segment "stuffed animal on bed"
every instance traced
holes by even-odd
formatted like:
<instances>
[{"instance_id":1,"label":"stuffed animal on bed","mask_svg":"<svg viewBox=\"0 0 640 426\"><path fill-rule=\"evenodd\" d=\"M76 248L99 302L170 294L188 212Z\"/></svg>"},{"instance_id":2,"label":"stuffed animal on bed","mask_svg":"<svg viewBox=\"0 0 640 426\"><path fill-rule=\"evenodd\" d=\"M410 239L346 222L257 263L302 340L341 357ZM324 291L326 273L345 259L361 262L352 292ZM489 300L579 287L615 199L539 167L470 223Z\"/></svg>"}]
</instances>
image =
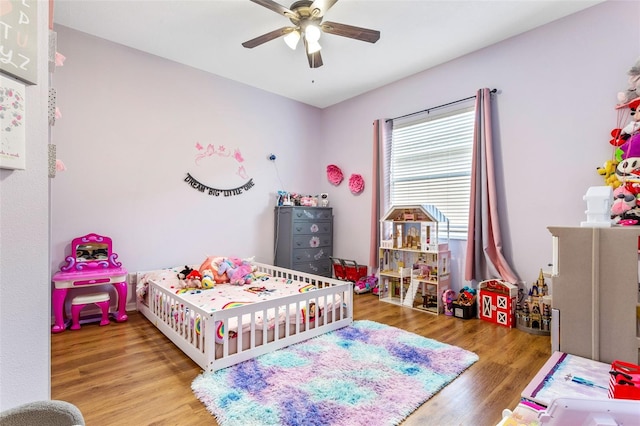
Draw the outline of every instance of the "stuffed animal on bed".
<instances>
[{"instance_id":1,"label":"stuffed animal on bed","mask_svg":"<svg viewBox=\"0 0 640 426\"><path fill-rule=\"evenodd\" d=\"M236 264L235 259L231 258L221 258L217 264L217 268L218 274L222 275L225 274L228 279L227 282L229 282L230 276L234 273L236 268Z\"/></svg>"},{"instance_id":2,"label":"stuffed animal on bed","mask_svg":"<svg viewBox=\"0 0 640 426\"><path fill-rule=\"evenodd\" d=\"M179 272L178 273L177 275L178 279L182 280L186 279L187 275L193 271L193 269L186 265L185 265L184 269Z\"/></svg>"},{"instance_id":3,"label":"stuffed animal on bed","mask_svg":"<svg viewBox=\"0 0 640 426\"><path fill-rule=\"evenodd\" d=\"M230 278L230 283L237 285L242 285L251 283L253 280L252 276L253 270L253 266L247 263L243 263L236 267L232 274Z\"/></svg>"},{"instance_id":4,"label":"stuffed animal on bed","mask_svg":"<svg viewBox=\"0 0 640 426\"><path fill-rule=\"evenodd\" d=\"M240 285L248 284L254 281L255 278L253 273L255 269L250 259L242 259L235 257L227 257L209 256L202 264L199 270L204 278L206 271L210 272L213 280L216 284L229 283Z\"/></svg>"},{"instance_id":5,"label":"stuffed animal on bed","mask_svg":"<svg viewBox=\"0 0 640 426\"><path fill-rule=\"evenodd\" d=\"M186 265L185 264L184 269L183 269L176 274L178 279L179 279L179 287L185 289L183 288L188 288L188 285L186 281L187 277L193 270L193 269Z\"/></svg>"},{"instance_id":6,"label":"stuffed animal on bed","mask_svg":"<svg viewBox=\"0 0 640 426\"><path fill-rule=\"evenodd\" d=\"M204 276L204 272L208 270L212 272L212 278L216 284L228 283L229 279L226 273L226 269L224 266L221 271L220 265L224 263L225 259L224 257L214 256L208 256L205 260L201 265L199 269L200 273Z\"/></svg>"},{"instance_id":7,"label":"stuffed animal on bed","mask_svg":"<svg viewBox=\"0 0 640 426\"><path fill-rule=\"evenodd\" d=\"M181 289L198 289L202 288L202 277L199 271L195 270L191 270L185 278L179 281Z\"/></svg>"},{"instance_id":8,"label":"stuffed animal on bed","mask_svg":"<svg viewBox=\"0 0 640 426\"><path fill-rule=\"evenodd\" d=\"M214 288L216 283L213 276L213 271L209 269L205 269L202 273L202 288L207 289L209 289Z\"/></svg>"},{"instance_id":9,"label":"stuffed animal on bed","mask_svg":"<svg viewBox=\"0 0 640 426\"><path fill-rule=\"evenodd\" d=\"M191 288L202 288L202 276L198 270L194 270L188 274L186 280L189 284L190 289Z\"/></svg>"}]
</instances>

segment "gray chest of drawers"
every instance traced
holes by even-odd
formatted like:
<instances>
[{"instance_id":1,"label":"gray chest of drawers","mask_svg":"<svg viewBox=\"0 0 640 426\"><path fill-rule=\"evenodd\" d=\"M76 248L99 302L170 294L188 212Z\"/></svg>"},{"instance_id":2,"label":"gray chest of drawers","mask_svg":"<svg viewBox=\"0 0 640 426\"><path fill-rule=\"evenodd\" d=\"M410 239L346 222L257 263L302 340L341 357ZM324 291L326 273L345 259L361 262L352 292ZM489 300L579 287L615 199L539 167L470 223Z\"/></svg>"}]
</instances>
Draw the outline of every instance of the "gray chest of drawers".
<instances>
[{"instance_id":1,"label":"gray chest of drawers","mask_svg":"<svg viewBox=\"0 0 640 426\"><path fill-rule=\"evenodd\" d=\"M289 207L282 206L275 208L275 265L299 271L330 277L332 276L331 262L329 258L332 254L333 244L332 232L333 222L332 208L316 207Z\"/></svg>"}]
</instances>

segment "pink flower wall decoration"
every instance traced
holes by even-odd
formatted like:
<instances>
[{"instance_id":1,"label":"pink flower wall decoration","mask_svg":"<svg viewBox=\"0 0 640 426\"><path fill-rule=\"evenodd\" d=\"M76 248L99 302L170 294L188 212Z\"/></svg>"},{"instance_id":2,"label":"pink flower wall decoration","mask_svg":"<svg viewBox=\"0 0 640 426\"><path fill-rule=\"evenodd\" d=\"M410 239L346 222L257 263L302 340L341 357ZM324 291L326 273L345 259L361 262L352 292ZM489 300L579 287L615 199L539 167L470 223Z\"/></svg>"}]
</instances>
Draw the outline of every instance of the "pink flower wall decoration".
<instances>
[{"instance_id":1,"label":"pink flower wall decoration","mask_svg":"<svg viewBox=\"0 0 640 426\"><path fill-rule=\"evenodd\" d=\"M328 165L327 168L327 176L328 180L332 185L336 186L340 184L343 180L343 174L341 170L338 166L334 165Z\"/></svg>"},{"instance_id":2,"label":"pink flower wall decoration","mask_svg":"<svg viewBox=\"0 0 640 426\"><path fill-rule=\"evenodd\" d=\"M352 174L349 179L349 187L350 191L354 194L358 194L362 192L364 189L364 181L361 175L359 174Z\"/></svg>"}]
</instances>

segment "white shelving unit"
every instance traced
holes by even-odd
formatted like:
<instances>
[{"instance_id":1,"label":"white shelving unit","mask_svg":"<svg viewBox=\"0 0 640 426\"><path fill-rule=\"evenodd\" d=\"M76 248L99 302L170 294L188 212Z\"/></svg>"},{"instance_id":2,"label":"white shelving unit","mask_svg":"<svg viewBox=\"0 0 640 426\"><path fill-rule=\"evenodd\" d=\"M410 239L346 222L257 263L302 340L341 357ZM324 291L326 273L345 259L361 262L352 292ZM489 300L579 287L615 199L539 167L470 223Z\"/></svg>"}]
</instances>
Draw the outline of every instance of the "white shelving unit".
<instances>
[{"instance_id":1,"label":"white shelving unit","mask_svg":"<svg viewBox=\"0 0 640 426\"><path fill-rule=\"evenodd\" d=\"M443 313L442 293L450 287L450 252L448 248L449 230L449 220L432 205L414 205L410 206L394 206L385 214L380 224L379 273L378 271L380 300L436 314Z\"/></svg>"}]
</instances>

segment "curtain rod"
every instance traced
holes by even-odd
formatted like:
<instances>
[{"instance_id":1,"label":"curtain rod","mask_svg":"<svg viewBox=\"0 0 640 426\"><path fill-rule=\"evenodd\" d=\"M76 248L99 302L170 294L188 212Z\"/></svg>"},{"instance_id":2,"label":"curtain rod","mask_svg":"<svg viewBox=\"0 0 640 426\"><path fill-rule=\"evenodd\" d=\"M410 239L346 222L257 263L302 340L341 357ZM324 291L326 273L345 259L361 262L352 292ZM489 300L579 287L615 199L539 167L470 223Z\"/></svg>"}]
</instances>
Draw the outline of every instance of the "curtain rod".
<instances>
[{"instance_id":1,"label":"curtain rod","mask_svg":"<svg viewBox=\"0 0 640 426\"><path fill-rule=\"evenodd\" d=\"M415 112L392 118L393 119L387 119L386 122L402 118L408 117L422 113L427 113L433 110L452 105L458 103L473 99L477 97L476 95L461 99L444 104ZM489 93L496 93L497 89L493 88Z\"/></svg>"}]
</instances>

